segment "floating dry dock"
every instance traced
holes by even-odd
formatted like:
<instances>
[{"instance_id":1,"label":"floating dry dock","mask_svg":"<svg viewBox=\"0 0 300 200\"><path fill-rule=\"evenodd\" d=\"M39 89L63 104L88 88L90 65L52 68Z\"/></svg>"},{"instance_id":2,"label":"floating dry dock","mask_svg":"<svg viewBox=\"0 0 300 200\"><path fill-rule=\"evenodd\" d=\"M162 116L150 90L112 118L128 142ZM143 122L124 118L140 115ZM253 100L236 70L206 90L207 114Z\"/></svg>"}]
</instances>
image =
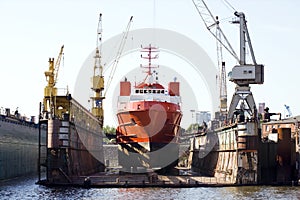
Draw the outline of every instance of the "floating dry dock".
<instances>
[{"instance_id":1,"label":"floating dry dock","mask_svg":"<svg viewBox=\"0 0 300 200\"><path fill-rule=\"evenodd\" d=\"M122 188L133 187L137 188L154 187L172 187L176 188L191 187L216 187L233 186L237 186L229 183L224 180L213 177L198 176L190 175L182 175L176 176L160 175L154 174L140 174L118 175L111 175L98 174L90 176L81 176L75 177L70 179L71 183L60 183L50 184L46 181L39 181L38 184L49 186L60 186L77 187L100 188Z\"/></svg>"}]
</instances>

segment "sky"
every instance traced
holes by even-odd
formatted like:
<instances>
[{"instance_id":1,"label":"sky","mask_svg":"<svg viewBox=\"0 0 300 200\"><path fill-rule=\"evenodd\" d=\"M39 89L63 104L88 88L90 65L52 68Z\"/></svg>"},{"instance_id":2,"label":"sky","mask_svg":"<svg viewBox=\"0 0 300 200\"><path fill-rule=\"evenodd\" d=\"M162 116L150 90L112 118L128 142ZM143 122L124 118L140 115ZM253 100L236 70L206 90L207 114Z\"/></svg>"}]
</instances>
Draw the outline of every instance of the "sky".
<instances>
[{"instance_id":1,"label":"sky","mask_svg":"<svg viewBox=\"0 0 300 200\"><path fill-rule=\"evenodd\" d=\"M8 107L14 110L18 107L20 113L29 116L38 114L39 103L43 98L43 90L46 84L44 73L48 68L48 57L57 58L61 46L65 44L64 58L59 70L57 87L68 87L72 93L79 72L83 64L95 47L96 43L96 33L99 13L103 13L103 41L109 40L110 38L123 32L131 16L135 17L130 29L153 28L171 30L184 35L199 44L206 52L213 62L217 64L216 51L216 42L212 35L207 31L198 13L191 0L65 0L46 0L42 1L32 0L23 1L14 0L8 1L0 0L0 89L1 93L0 106L4 108ZM233 18L234 10L245 12L249 31L257 62L265 65L265 82L261 85L250 85L256 103L265 102L272 112L280 112L287 115L284 105L289 105L294 116L300 115L298 84L299 80L300 68L298 59L300 43L299 36L300 28L297 24L300 20L300 14L298 10L300 6L300 1L294 0L253 0L249 1L233 0L227 0L231 6L227 5L225 0L211 0L206 2L214 15L218 15L221 20L221 26L226 35L236 52L239 52L238 27L228 22ZM226 69L228 73L236 63L233 57L223 50L224 58L227 64ZM228 99L231 99L235 86L232 82L228 82ZM170 65L176 65L170 58ZM205 106L210 107L209 103L204 102ZM204 91L208 89L200 88Z\"/></svg>"}]
</instances>

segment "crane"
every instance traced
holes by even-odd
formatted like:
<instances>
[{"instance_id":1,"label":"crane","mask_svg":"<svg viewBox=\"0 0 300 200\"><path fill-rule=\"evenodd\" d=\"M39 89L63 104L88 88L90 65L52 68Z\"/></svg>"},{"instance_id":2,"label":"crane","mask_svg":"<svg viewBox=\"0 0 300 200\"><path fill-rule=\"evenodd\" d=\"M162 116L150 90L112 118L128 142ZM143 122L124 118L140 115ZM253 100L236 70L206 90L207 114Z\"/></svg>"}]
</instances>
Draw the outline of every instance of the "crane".
<instances>
[{"instance_id":1,"label":"crane","mask_svg":"<svg viewBox=\"0 0 300 200\"><path fill-rule=\"evenodd\" d=\"M94 97L91 97L92 101L92 114L97 118L98 118L100 126L103 127L104 115L103 105L103 101L105 98L106 93L110 85L116 69L118 63L124 48L127 37L132 20L133 17L131 16L130 20L124 33L115 59L110 72L109 78L107 84L105 92L104 89L104 84L103 67L101 63L102 53L102 15L100 12L99 17L97 31L97 37L96 44L94 65L92 81L92 85L91 89L92 89L94 93Z\"/></svg>"},{"instance_id":2,"label":"crane","mask_svg":"<svg viewBox=\"0 0 300 200\"><path fill-rule=\"evenodd\" d=\"M231 22L235 24L239 24L240 32L240 56L238 57L219 25L219 21L214 17L204 1L205 0L192 0L201 18L205 24L207 28L226 50L237 60L239 64L233 67L231 73L230 80L236 84L235 92L229 107L228 114L228 119L233 120L234 115L238 112L242 113L246 112L253 119L257 120L257 110L253 96L250 90L250 84L263 84L264 80L264 66L256 63L256 61L247 26L245 15L243 12L239 12L235 11L234 14L237 18L237 19ZM250 49L252 64L246 63L246 46ZM225 43L212 30L213 27L218 27L220 34L224 39Z\"/></svg>"},{"instance_id":3,"label":"crane","mask_svg":"<svg viewBox=\"0 0 300 200\"><path fill-rule=\"evenodd\" d=\"M44 89L44 99L43 103L44 107L44 111L50 113L51 118L52 117L54 113L53 102L53 97L57 96L57 89L55 86L57 82L58 72L60 67L61 61L61 60L63 57L63 53L64 45L62 45L58 56L54 65L54 58L49 58L49 67L48 71L45 71L44 73L46 77L46 80L48 83Z\"/></svg>"},{"instance_id":4,"label":"crane","mask_svg":"<svg viewBox=\"0 0 300 200\"><path fill-rule=\"evenodd\" d=\"M219 73L219 86L220 92L219 90L220 110L220 120L225 121L227 117L227 91L226 72L225 63L223 59L222 46L222 32L218 22L216 27L217 45L217 54ZM216 20L218 20L218 17L216 17Z\"/></svg>"},{"instance_id":5,"label":"crane","mask_svg":"<svg viewBox=\"0 0 300 200\"><path fill-rule=\"evenodd\" d=\"M100 13L99 16L97 31L96 48L95 50L93 74L92 81L92 86L91 88L94 93L94 97L91 97L92 103L92 113L99 121L100 126L103 127L104 114L103 111L103 100L105 97L103 96L104 84L103 67L101 63L102 51L102 13Z\"/></svg>"},{"instance_id":6,"label":"crane","mask_svg":"<svg viewBox=\"0 0 300 200\"><path fill-rule=\"evenodd\" d=\"M57 92L57 88L55 88L55 86L57 82L58 73L62 57L63 57L63 52L64 46L63 44L60 50L59 54L55 63L54 65L54 58L49 58L49 67L48 71L45 71L46 81L47 79L48 84L45 88L44 92L44 96L50 97L51 96L56 96Z\"/></svg>"},{"instance_id":7,"label":"crane","mask_svg":"<svg viewBox=\"0 0 300 200\"><path fill-rule=\"evenodd\" d=\"M234 56L234 58L238 59L238 57L235 52L219 25L220 24L218 16L214 17L204 1L199 2L197 1L193 1L194 5L196 6L197 10L201 17L206 27L209 31L215 38L216 39L217 53L217 61L219 71L218 78L217 80L219 89L220 110L220 118L223 122L227 117L227 93L226 72L225 63L223 59L222 47L224 46L228 51L230 54Z\"/></svg>"}]
</instances>

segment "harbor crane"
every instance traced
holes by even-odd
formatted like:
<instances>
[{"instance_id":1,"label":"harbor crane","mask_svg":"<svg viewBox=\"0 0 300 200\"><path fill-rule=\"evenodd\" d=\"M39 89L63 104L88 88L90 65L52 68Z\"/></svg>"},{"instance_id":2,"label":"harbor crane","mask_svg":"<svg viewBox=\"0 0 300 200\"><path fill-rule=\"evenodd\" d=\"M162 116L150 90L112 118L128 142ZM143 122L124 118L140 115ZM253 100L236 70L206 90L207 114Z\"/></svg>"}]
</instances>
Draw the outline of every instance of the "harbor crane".
<instances>
[{"instance_id":1,"label":"harbor crane","mask_svg":"<svg viewBox=\"0 0 300 200\"><path fill-rule=\"evenodd\" d=\"M107 84L105 92L104 89L104 78L103 74L102 57L102 13L100 13L99 16L97 31L96 49L95 50L93 75L92 80L92 85L91 89L92 89L94 93L94 97L91 97L92 103L92 113L99 121L101 127L103 127L104 115L103 105L103 101L105 98L106 93L111 83L114 74L118 63L125 45L125 44L129 30L132 20L133 17L131 16L130 20L124 33L118 50L116 58L113 63L109 78Z\"/></svg>"},{"instance_id":2,"label":"harbor crane","mask_svg":"<svg viewBox=\"0 0 300 200\"><path fill-rule=\"evenodd\" d=\"M250 84L263 84L264 80L264 66L260 64L257 64L254 54L253 48L251 43L250 36L248 31L246 18L244 13L235 11L234 15L238 18L231 23L235 24L239 24L240 32L240 56L237 55L230 44L222 30L219 26L219 21L214 17L206 4L203 0L192 0L200 16L205 24L207 28L213 35L232 56L238 61L238 65L234 66L230 74L230 80L236 84L235 92L233 95L228 111L228 119L232 121L237 113L244 114L246 112L252 119L257 120L257 110L253 96L250 90ZM249 47L252 63L246 63L246 48ZM224 42L212 30L213 27L218 27L219 31L221 35L224 39Z\"/></svg>"},{"instance_id":3,"label":"harbor crane","mask_svg":"<svg viewBox=\"0 0 300 200\"><path fill-rule=\"evenodd\" d=\"M45 73L46 79L48 83L46 87L44 89L44 110L49 112L52 114L54 114L52 110L53 108L52 101L52 97L57 96L57 89L55 86L57 82L58 78L58 73L63 55L63 53L64 45L62 45L58 56L54 65L54 58L49 58L49 67L48 71L45 71ZM48 97L50 100L51 101L47 101Z\"/></svg>"},{"instance_id":4,"label":"harbor crane","mask_svg":"<svg viewBox=\"0 0 300 200\"><path fill-rule=\"evenodd\" d=\"M227 106L227 89L226 74L225 61L223 60L222 45L222 32L220 28L219 23L217 23L216 26L216 35L218 39L217 40L217 56L219 72L218 77L219 94L220 106L220 119L221 121L225 121L227 117L227 111L228 113ZM218 20L218 17L216 17L216 20Z\"/></svg>"},{"instance_id":5,"label":"harbor crane","mask_svg":"<svg viewBox=\"0 0 300 200\"><path fill-rule=\"evenodd\" d=\"M94 93L94 97L91 97L92 103L92 113L99 121L101 127L103 127L104 114L103 109L103 100L105 97L103 96L104 84L103 67L101 62L102 52L102 13L100 13L99 16L97 31L97 35L96 44L94 65L92 81L92 89Z\"/></svg>"},{"instance_id":6,"label":"harbor crane","mask_svg":"<svg viewBox=\"0 0 300 200\"><path fill-rule=\"evenodd\" d=\"M57 82L58 74L59 69L62 57L63 57L63 52L64 46L63 44L60 50L59 54L54 65L54 58L49 58L49 70L47 71L45 71L46 81L47 79L48 84L45 89L45 93L47 93L49 97L50 95L51 97L50 93L52 93L52 97L54 94L55 96L57 91L54 88Z\"/></svg>"}]
</instances>

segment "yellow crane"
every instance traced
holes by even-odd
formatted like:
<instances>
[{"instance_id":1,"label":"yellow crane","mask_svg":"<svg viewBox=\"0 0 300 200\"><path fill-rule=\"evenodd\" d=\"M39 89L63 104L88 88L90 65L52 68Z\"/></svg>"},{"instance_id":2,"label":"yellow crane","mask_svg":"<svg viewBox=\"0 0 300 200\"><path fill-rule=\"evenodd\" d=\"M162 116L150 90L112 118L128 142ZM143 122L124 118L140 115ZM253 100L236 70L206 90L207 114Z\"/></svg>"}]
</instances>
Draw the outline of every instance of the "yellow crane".
<instances>
[{"instance_id":1,"label":"yellow crane","mask_svg":"<svg viewBox=\"0 0 300 200\"><path fill-rule=\"evenodd\" d=\"M105 99L105 96L112 81L118 63L124 48L127 37L132 20L132 15L121 40L118 51L117 52L116 58L111 68L110 74L108 79L107 86L105 92L104 91L104 84L103 67L101 63L102 53L102 15L100 12L97 31L97 37L95 54L94 58L95 58L93 75L92 80L92 85L91 89L92 89L94 93L94 97L91 97L92 103L92 114L96 117L98 118L101 127L103 127L104 116L103 103L103 99Z\"/></svg>"},{"instance_id":2,"label":"yellow crane","mask_svg":"<svg viewBox=\"0 0 300 200\"><path fill-rule=\"evenodd\" d=\"M101 53L102 45L102 15L100 12L99 18L97 32L96 49L94 58L95 58L93 74L92 81L92 87L90 88L94 91L94 95L95 96L91 97L92 101L92 113L99 121L101 127L103 127L104 114L103 109L103 100L105 97L103 96L104 84L103 67L101 63L102 51Z\"/></svg>"},{"instance_id":3,"label":"yellow crane","mask_svg":"<svg viewBox=\"0 0 300 200\"><path fill-rule=\"evenodd\" d=\"M44 92L44 96L56 96L57 94L57 88L55 88L56 83L57 81L58 73L61 61L63 54L64 44L61 48L61 49L55 64L54 63L54 58L49 58L49 70L47 71L45 71L46 81L47 79L48 84L45 88Z\"/></svg>"},{"instance_id":4,"label":"yellow crane","mask_svg":"<svg viewBox=\"0 0 300 200\"><path fill-rule=\"evenodd\" d=\"M60 50L60 52L56 61L54 65L54 58L49 58L49 67L48 71L45 71L46 80L48 84L47 85L44 89L44 111L47 111L52 113L52 98L56 96L57 96L57 89L55 86L57 82L58 73L62 57L63 57L63 53L64 45L63 45Z\"/></svg>"}]
</instances>

